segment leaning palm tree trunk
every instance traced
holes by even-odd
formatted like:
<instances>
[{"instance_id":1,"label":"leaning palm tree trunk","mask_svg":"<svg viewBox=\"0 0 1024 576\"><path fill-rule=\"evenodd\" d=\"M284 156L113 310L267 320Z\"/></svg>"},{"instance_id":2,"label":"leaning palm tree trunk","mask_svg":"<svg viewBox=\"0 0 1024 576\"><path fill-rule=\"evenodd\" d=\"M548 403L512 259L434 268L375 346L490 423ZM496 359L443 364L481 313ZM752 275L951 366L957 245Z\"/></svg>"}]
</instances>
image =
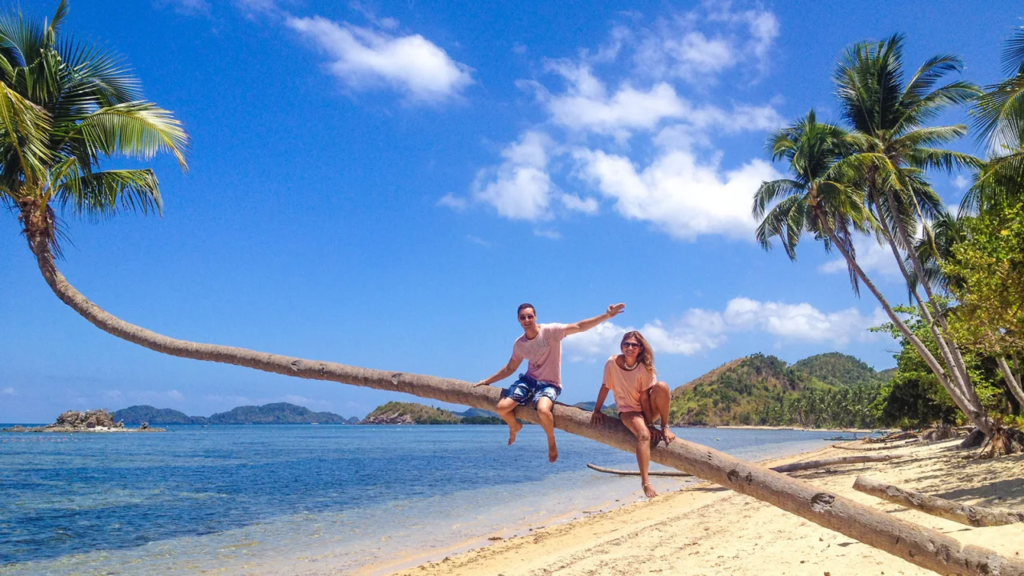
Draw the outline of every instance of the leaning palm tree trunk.
<instances>
[{"instance_id":1,"label":"leaning palm tree trunk","mask_svg":"<svg viewBox=\"0 0 1024 576\"><path fill-rule=\"evenodd\" d=\"M951 385L959 387L967 406L961 407L974 424L989 437L992 432L992 423L974 388L959 349L953 341L947 338L948 327L941 310L930 306L935 300L934 294L928 281L918 254L912 249L907 249L907 254L917 278L927 297L927 302L923 300L912 282L909 272L904 266L902 257L890 231L885 228L885 221L879 217L880 223L906 281L919 305L923 316L949 369L952 379ZM892 218L894 226L904 247L912 247L913 243L903 222L897 214ZM898 206L893 191L886 186L884 193L890 206Z\"/></svg>"},{"instance_id":2,"label":"leaning palm tree trunk","mask_svg":"<svg viewBox=\"0 0 1024 576\"><path fill-rule=\"evenodd\" d=\"M941 573L980 575L1024 576L1024 560L1000 557L995 551L971 545L965 546L946 534L906 522L842 497L819 490L811 485L700 445L678 439L669 446L652 450L653 460L758 499L928 569ZM30 247L35 255L45 280L60 299L96 326L113 335L156 351L180 357L231 364L301 378L330 381L409 394L484 409L492 409L499 399L500 391L492 387L475 387L468 382L429 376L377 370L265 353L234 347L197 343L170 338L120 320L94 304L67 282L55 265L47 243L33 234L28 234ZM561 430L595 440L628 452L635 451L636 439L617 419L609 419L601 426L591 425L589 412L557 404L554 410L556 426ZM536 410L517 408L517 417L535 423L539 422Z\"/></svg>"},{"instance_id":3,"label":"leaning palm tree trunk","mask_svg":"<svg viewBox=\"0 0 1024 576\"><path fill-rule=\"evenodd\" d=\"M840 240L832 229L825 223L822 228L826 230L835 247L839 250L856 275L868 288L880 303L892 322L912 345L936 376L938 380L964 414L973 419L973 413L970 403L959 388L951 382L945 370L920 339L907 327L905 323L894 311L891 306L875 285L867 276L854 257Z\"/></svg>"},{"instance_id":4,"label":"leaning palm tree trunk","mask_svg":"<svg viewBox=\"0 0 1024 576\"><path fill-rule=\"evenodd\" d=\"M1004 356L997 356L997 363L1006 383L1024 411L1024 390L1019 379L1011 370Z\"/></svg>"}]
</instances>

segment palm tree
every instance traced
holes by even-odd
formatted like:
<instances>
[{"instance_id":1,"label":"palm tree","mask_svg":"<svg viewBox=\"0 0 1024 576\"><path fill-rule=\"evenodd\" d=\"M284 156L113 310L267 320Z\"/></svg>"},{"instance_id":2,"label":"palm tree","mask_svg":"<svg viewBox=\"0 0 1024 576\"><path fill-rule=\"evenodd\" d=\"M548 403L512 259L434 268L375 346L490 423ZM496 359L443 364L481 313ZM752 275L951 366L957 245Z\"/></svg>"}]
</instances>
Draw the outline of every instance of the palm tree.
<instances>
[{"instance_id":1,"label":"palm tree","mask_svg":"<svg viewBox=\"0 0 1024 576\"><path fill-rule=\"evenodd\" d=\"M979 98L975 110L975 124L980 140L988 146L991 155L974 185L965 196L962 206L966 209L977 210L1001 206L1003 202L1010 200L1018 202L1024 197L1024 116L1024 27L1017 29L1005 45L1001 58L1004 69L1009 78L1003 82L987 87L987 91Z\"/></svg>"},{"instance_id":2,"label":"palm tree","mask_svg":"<svg viewBox=\"0 0 1024 576\"><path fill-rule=\"evenodd\" d=\"M881 42L857 44L848 51L834 74L843 117L852 128L849 140L854 152L844 160L857 175L865 190L865 199L883 241L889 245L940 351L946 367L936 363L932 367L941 381L947 381L965 402L961 407L974 424L987 435L991 433L991 422L973 387L960 350L950 337L941 301L936 300L931 283L916 279L928 277L920 259L914 249L914 237L919 229L942 212L942 202L923 176L927 169L951 170L980 167L981 161L969 155L946 150L940 147L967 134L966 125L924 127L924 123L951 106L971 103L980 93L977 87L967 81L954 81L937 87L945 75L962 70L962 62L956 56L940 55L929 59L905 83L903 69L903 36L895 35ZM918 285L924 290L924 298L917 289Z\"/></svg>"},{"instance_id":3,"label":"palm tree","mask_svg":"<svg viewBox=\"0 0 1024 576\"><path fill-rule=\"evenodd\" d=\"M920 339L909 328L858 264L852 240L853 232L867 233L877 228L877 224L866 204L864 189L855 182L857 171L848 171L849 163L844 161L851 153L850 137L846 131L835 125L818 123L813 110L796 124L778 131L769 138L768 145L773 161L788 160L793 177L763 183L754 196L753 215L761 221L756 230L756 236L763 248L771 249L771 237L778 236L788 256L795 261L797 244L805 231L825 244L826 252L836 247L846 260L855 291L858 281L864 284L878 300L891 320L938 376L941 383L960 408L970 417L972 406L960 390L949 382L942 367ZM766 208L775 202L770 211Z\"/></svg>"}]
</instances>

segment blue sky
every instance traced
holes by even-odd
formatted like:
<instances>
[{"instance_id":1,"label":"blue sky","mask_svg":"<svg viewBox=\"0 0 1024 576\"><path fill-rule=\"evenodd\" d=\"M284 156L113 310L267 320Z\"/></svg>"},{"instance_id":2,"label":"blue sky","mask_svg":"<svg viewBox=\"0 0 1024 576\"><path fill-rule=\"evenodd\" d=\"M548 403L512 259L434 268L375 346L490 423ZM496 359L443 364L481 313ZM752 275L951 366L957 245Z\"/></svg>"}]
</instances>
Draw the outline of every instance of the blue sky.
<instances>
[{"instance_id":1,"label":"blue sky","mask_svg":"<svg viewBox=\"0 0 1024 576\"><path fill-rule=\"evenodd\" d=\"M524 300L536 304L540 321L569 322L600 314L609 303L627 302L626 313L601 328L565 341L565 402L595 398L602 364L627 326L644 330L657 350L660 376L674 387L736 357L760 351L791 361L838 349L881 369L893 365L894 342L865 331L883 317L871 295L856 299L842 270L809 238L792 264L780 249L765 253L753 242L749 199L760 182L784 172L763 153L767 132L815 107L820 117L836 118L830 74L843 49L857 41L907 33L906 63L913 68L932 54L952 52L965 58L967 78L982 84L997 81L999 44L1021 20L1012 2L930 2L925 12L919 2L633 2L628 12L605 4L473 2L344 3L297 0L73 0L66 31L122 53L143 82L148 98L175 112L194 138L187 175L168 157L154 160L165 198L164 217L124 215L102 222L72 220L63 272L78 289L116 316L170 336L371 367L479 380L504 365L519 331L514 309ZM150 404L204 416L243 404L289 401L350 416L363 414L397 395L163 356L102 333L57 300L42 281L12 213L0 220L0 421L50 421L63 410ZM906 298L886 251L863 239L861 262L894 301ZM933 174L934 186L953 204L962 193L955 175ZM29 15L48 16L56 2L32 2L24 8ZM966 121L961 109L942 120ZM957 148L978 153L970 140Z\"/></svg>"}]
</instances>

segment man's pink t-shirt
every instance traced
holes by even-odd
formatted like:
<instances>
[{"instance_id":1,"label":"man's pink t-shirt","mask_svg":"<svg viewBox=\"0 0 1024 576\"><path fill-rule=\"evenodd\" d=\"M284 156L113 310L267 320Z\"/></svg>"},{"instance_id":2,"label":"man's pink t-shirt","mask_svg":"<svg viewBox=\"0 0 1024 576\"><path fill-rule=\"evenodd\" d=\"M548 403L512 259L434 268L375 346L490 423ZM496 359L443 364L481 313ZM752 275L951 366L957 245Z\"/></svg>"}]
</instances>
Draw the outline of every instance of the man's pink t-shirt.
<instances>
[{"instance_id":1,"label":"man's pink t-shirt","mask_svg":"<svg viewBox=\"0 0 1024 576\"><path fill-rule=\"evenodd\" d=\"M538 324L539 334L533 340L527 339L525 334L516 340L513 347L512 361L520 362L524 359L528 360L528 369L526 375L540 381L549 382L561 387L560 373L561 363L561 342L565 335L567 325L556 323Z\"/></svg>"},{"instance_id":2,"label":"man's pink t-shirt","mask_svg":"<svg viewBox=\"0 0 1024 576\"><path fill-rule=\"evenodd\" d=\"M621 368L616 361L616 356L611 356L605 366L603 381L603 385L613 392L616 404L619 412L641 412L642 408L640 403L641 395L652 387L656 381L656 375L651 373L643 366L637 366L634 370L628 371Z\"/></svg>"}]
</instances>

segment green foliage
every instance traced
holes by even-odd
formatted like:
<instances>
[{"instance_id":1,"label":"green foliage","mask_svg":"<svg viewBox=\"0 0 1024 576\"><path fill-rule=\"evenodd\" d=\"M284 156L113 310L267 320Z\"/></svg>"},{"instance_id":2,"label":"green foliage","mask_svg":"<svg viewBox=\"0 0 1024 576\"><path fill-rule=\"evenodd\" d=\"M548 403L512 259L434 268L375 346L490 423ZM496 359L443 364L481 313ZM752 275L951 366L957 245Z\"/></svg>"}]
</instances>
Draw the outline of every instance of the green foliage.
<instances>
[{"instance_id":1,"label":"green foliage","mask_svg":"<svg viewBox=\"0 0 1024 576\"><path fill-rule=\"evenodd\" d=\"M900 349L894 356L897 361L896 374L882 389L871 409L881 425L905 428L919 428L929 426L935 423L966 424L966 417L957 407L947 392L913 346L891 322L873 330L891 333L900 343ZM975 389L983 406L996 416L1010 414L1016 410L993 358L965 350L964 360ZM908 317L906 324L912 331L934 354L938 353L937 346L917 307L897 306L895 311Z\"/></svg>"},{"instance_id":2,"label":"green foliage","mask_svg":"<svg viewBox=\"0 0 1024 576\"><path fill-rule=\"evenodd\" d=\"M1018 353L1024 349L1024 221L1024 204L1020 203L984 212L975 217L966 218L966 237L952 248L955 256L942 264L943 272L960 280L951 289L960 302L951 315L951 329L958 342L973 349L1006 355Z\"/></svg>"},{"instance_id":3,"label":"green foliage","mask_svg":"<svg viewBox=\"0 0 1024 576\"><path fill-rule=\"evenodd\" d=\"M809 358L790 366L776 357L756 354L718 369L674 391L670 417L671 422L686 425L761 425L776 426L797 425L811 427L876 427L876 420L870 407L876 398L882 379L875 371L855 358L833 352ZM826 375L833 385L824 382L815 375Z\"/></svg>"},{"instance_id":4,"label":"green foliage","mask_svg":"<svg viewBox=\"0 0 1024 576\"><path fill-rule=\"evenodd\" d=\"M261 406L247 406L237 407L227 412L214 414L207 419L209 424L308 424L312 423L327 424L343 424L347 423L346 419L336 414L325 412L314 412L304 407L282 402L268 404Z\"/></svg>"}]
</instances>

